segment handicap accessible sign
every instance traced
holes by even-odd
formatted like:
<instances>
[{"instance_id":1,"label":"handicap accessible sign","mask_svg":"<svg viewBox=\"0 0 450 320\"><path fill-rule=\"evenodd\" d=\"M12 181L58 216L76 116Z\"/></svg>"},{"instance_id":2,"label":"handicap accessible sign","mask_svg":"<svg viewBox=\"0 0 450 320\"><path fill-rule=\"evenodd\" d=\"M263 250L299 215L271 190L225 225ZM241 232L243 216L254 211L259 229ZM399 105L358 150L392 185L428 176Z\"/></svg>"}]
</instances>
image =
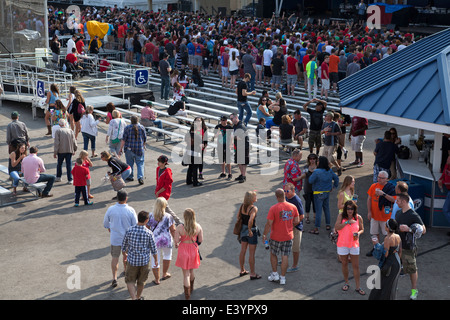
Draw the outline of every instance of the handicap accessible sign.
<instances>
[{"instance_id":1,"label":"handicap accessible sign","mask_svg":"<svg viewBox=\"0 0 450 320\"><path fill-rule=\"evenodd\" d=\"M137 86L146 85L148 81L149 73L147 69L140 69L135 71L135 85Z\"/></svg>"},{"instance_id":2,"label":"handicap accessible sign","mask_svg":"<svg viewBox=\"0 0 450 320\"><path fill-rule=\"evenodd\" d=\"M37 96L41 98L44 98L45 97L45 93L44 82L40 80L38 80L37 83L36 88L37 92Z\"/></svg>"}]
</instances>

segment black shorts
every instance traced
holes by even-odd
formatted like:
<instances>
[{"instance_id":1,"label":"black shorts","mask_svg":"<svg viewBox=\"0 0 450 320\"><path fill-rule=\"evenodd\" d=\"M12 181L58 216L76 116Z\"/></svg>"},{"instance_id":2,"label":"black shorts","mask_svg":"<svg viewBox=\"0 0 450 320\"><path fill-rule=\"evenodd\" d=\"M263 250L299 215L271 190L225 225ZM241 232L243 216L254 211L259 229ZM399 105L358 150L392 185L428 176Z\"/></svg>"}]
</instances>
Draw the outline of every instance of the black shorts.
<instances>
[{"instance_id":1,"label":"black shorts","mask_svg":"<svg viewBox=\"0 0 450 320\"><path fill-rule=\"evenodd\" d=\"M337 83L339 80L338 73L334 72L333 73L329 73L330 80L330 84L333 83Z\"/></svg>"},{"instance_id":2,"label":"black shorts","mask_svg":"<svg viewBox=\"0 0 450 320\"><path fill-rule=\"evenodd\" d=\"M264 76L267 77L272 77L272 71L270 66L264 66Z\"/></svg>"},{"instance_id":3,"label":"black shorts","mask_svg":"<svg viewBox=\"0 0 450 320\"><path fill-rule=\"evenodd\" d=\"M218 151L218 155L219 163L225 163L230 164L231 162L231 157L232 151L230 150L228 151L228 155L227 153L227 149L226 145L222 145L218 144L217 147Z\"/></svg>"},{"instance_id":4,"label":"black shorts","mask_svg":"<svg viewBox=\"0 0 450 320\"><path fill-rule=\"evenodd\" d=\"M237 164L248 165L250 162L249 151L249 147L246 147L245 150L245 154L243 155L239 155L239 158L238 155L238 151L237 153L235 149L234 156L234 163Z\"/></svg>"}]
</instances>

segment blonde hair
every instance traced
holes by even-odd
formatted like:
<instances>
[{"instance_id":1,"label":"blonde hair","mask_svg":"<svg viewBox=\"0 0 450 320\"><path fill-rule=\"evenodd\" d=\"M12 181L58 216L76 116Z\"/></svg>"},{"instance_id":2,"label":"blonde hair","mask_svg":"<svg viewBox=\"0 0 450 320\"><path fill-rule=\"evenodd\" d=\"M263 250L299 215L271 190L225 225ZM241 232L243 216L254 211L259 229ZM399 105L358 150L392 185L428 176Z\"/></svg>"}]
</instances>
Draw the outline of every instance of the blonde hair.
<instances>
[{"instance_id":1,"label":"blonde hair","mask_svg":"<svg viewBox=\"0 0 450 320\"><path fill-rule=\"evenodd\" d=\"M167 205L167 201L166 199L162 197L158 197L155 202L153 215L155 220L159 222L163 219Z\"/></svg>"},{"instance_id":2,"label":"blonde hair","mask_svg":"<svg viewBox=\"0 0 450 320\"><path fill-rule=\"evenodd\" d=\"M86 108L86 114L89 113L93 112L94 108L92 105L88 105Z\"/></svg>"},{"instance_id":3,"label":"blonde hair","mask_svg":"<svg viewBox=\"0 0 450 320\"><path fill-rule=\"evenodd\" d=\"M81 150L83 151L80 151L79 157L82 158L83 158L89 155L89 153L85 150Z\"/></svg>"},{"instance_id":4,"label":"blonde hair","mask_svg":"<svg viewBox=\"0 0 450 320\"><path fill-rule=\"evenodd\" d=\"M247 191L244 196L244 200L242 206L243 211L246 212L248 208L252 205L254 201L254 197L256 197L256 192L254 191Z\"/></svg>"},{"instance_id":5,"label":"blonde hair","mask_svg":"<svg viewBox=\"0 0 450 320\"><path fill-rule=\"evenodd\" d=\"M340 191L341 192L345 191L346 188L351 185L354 178L353 176L349 175L344 178L344 179L340 189L338 193L338 195ZM354 187L351 187L351 192L354 193Z\"/></svg>"},{"instance_id":6,"label":"blonde hair","mask_svg":"<svg viewBox=\"0 0 450 320\"><path fill-rule=\"evenodd\" d=\"M194 209L188 208L184 210L184 229L186 233L189 237L193 237L195 235L196 231L197 228L195 227L197 226L196 221Z\"/></svg>"},{"instance_id":7,"label":"blonde hair","mask_svg":"<svg viewBox=\"0 0 450 320\"><path fill-rule=\"evenodd\" d=\"M77 101L81 103L85 103L85 100L81 92L82 91L77 90L76 89L74 94Z\"/></svg>"},{"instance_id":8,"label":"blonde hair","mask_svg":"<svg viewBox=\"0 0 450 320\"><path fill-rule=\"evenodd\" d=\"M120 115L119 111L115 110L113 110L112 113L112 118L113 118L115 119L120 117Z\"/></svg>"},{"instance_id":9,"label":"blonde hair","mask_svg":"<svg viewBox=\"0 0 450 320\"><path fill-rule=\"evenodd\" d=\"M282 120L281 118L283 124L291 124L292 119L291 119L290 115L285 114L285 115L282 116Z\"/></svg>"}]
</instances>

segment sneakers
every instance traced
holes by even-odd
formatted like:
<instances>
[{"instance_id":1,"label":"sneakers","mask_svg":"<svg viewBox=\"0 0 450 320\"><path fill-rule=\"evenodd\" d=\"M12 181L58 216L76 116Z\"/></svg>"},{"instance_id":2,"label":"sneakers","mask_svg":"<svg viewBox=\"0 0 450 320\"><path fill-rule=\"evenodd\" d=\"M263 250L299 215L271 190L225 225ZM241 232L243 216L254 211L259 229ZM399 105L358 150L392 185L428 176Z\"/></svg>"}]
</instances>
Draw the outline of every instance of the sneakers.
<instances>
[{"instance_id":1,"label":"sneakers","mask_svg":"<svg viewBox=\"0 0 450 320\"><path fill-rule=\"evenodd\" d=\"M55 182L61 182L61 177L56 177L55 180Z\"/></svg>"},{"instance_id":2,"label":"sneakers","mask_svg":"<svg viewBox=\"0 0 450 320\"><path fill-rule=\"evenodd\" d=\"M227 180L229 181L232 180L232 174L228 174Z\"/></svg>"},{"instance_id":3,"label":"sneakers","mask_svg":"<svg viewBox=\"0 0 450 320\"><path fill-rule=\"evenodd\" d=\"M348 164L351 165L359 165L359 161L357 160L354 161Z\"/></svg>"},{"instance_id":4,"label":"sneakers","mask_svg":"<svg viewBox=\"0 0 450 320\"><path fill-rule=\"evenodd\" d=\"M204 178L202 174L203 173L199 173L198 178L200 180L204 180Z\"/></svg>"},{"instance_id":5,"label":"sneakers","mask_svg":"<svg viewBox=\"0 0 450 320\"><path fill-rule=\"evenodd\" d=\"M410 300L417 300L418 292L418 290L416 289L412 289L411 292Z\"/></svg>"},{"instance_id":6,"label":"sneakers","mask_svg":"<svg viewBox=\"0 0 450 320\"><path fill-rule=\"evenodd\" d=\"M357 167L363 167L364 166L364 162L361 162L357 164Z\"/></svg>"},{"instance_id":7,"label":"sneakers","mask_svg":"<svg viewBox=\"0 0 450 320\"><path fill-rule=\"evenodd\" d=\"M240 183L244 183L246 180L246 176L239 175L238 178L235 179L235 181L238 181Z\"/></svg>"},{"instance_id":8,"label":"sneakers","mask_svg":"<svg viewBox=\"0 0 450 320\"><path fill-rule=\"evenodd\" d=\"M226 174L225 173L221 173L219 177L218 176L219 179L227 177L226 176Z\"/></svg>"},{"instance_id":9,"label":"sneakers","mask_svg":"<svg viewBox=\"0 0 450 320\"><path fill-rule=\"evenodd\" d=\"M143 178L139 178L138 181L141 186L142 184L143 186L144 182Z\"/></svg>"},{"instance_id":10,"label":"sneakers","mask_svg":"<svg viewBox=\"0 0 450 320\"><path fill-rule=\"evenodd\" d=\"M275 282L280 280L280 277L278 273L277 272L273 272L268 276L268 280L272 282Z\"/></svg>"},{"instance_id":11,"label":"sneakers","mask_svg":"<svg viewBox=\"0 0 450 320\"><path fill-rule=\"evenodd\" d=\"M280 285L285 285L286 283L286 278L282 276L280 276L280 283L279 281Z\"/></svg>"}]
</instances>

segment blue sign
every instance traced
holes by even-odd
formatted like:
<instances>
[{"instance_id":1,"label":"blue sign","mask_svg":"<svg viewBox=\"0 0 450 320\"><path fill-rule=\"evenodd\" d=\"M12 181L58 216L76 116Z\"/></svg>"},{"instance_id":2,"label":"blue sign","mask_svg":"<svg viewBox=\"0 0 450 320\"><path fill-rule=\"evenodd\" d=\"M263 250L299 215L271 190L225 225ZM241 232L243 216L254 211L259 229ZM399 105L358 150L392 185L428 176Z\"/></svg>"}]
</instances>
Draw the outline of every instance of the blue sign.
<instances>
[{"instance_id":1,"label":"blue sign","mask_svg":"<svg viewBox=\"0 0 450 320\"><path fill-rule=\"evenodd\" d=\"M37 95L38 97L43 98L45 97L45 91L44 82L40 80L37 80L37 87L36 85Z\"/></svg>"},{"instance_id":2,"label":"blue sign","mask_svg":"<svg viewBox=\"0 0 450 320\"><path fill-rule=\"evenodd\" d=\"M142 85L146 85L148 81L149 73L147 69L140 69L135 71L135 85L138 86Z\"/></svg>"}]
</instances>

